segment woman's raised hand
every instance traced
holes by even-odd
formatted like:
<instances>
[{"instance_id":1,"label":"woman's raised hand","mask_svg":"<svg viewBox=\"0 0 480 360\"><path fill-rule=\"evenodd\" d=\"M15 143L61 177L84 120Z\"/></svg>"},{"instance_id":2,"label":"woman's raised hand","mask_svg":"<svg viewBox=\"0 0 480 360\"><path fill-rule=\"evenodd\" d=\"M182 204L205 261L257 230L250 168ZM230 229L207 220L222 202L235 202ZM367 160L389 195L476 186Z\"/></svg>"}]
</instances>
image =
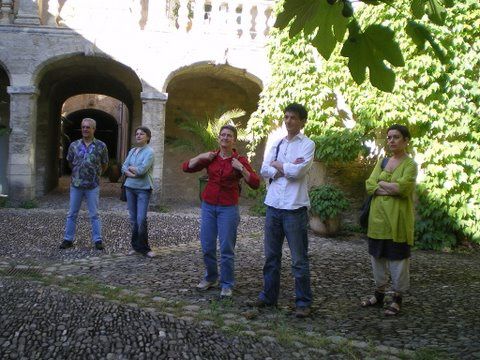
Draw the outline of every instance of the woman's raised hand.
<instances>
[{"instance_id":1,"label":"woman's raised hand","mask_svg":"<svg viewBox=\"0 0 480 360\"><path fill-rule=\"evenodd\" d=\"M211 161L217 156L216 152L210 151L211 152L207 152L199 154L198 157L199 159Z\"/></svg>"},{"instance_id":2,"label":"woman's raised hand","mask_svg":"<svg viewBox=\"0 0 480 360\"><path fill-rule=\"evenodd\" d=\"M242 163L236 158L233 158L232 161L232 167L237 170L239 171L243 171L244 167Z\"/></svg>"}]
</instances>

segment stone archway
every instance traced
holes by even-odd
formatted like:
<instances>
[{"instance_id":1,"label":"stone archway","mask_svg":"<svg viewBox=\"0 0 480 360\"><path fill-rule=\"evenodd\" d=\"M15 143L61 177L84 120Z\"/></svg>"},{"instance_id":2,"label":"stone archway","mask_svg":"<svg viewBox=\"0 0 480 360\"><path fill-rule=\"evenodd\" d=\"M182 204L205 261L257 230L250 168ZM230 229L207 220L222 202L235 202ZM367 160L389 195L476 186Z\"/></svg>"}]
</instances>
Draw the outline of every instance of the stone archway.
<instances>
[{"instance_id":1,"label":"stone archway","mask_svg":"<svg viewBox=\"0 0 480 360\"><path fill-rule=\"evenodd\" d=\"M104 142L107 146L109 154L109 158L117 160L117 156L119 145L118 141L119 125L113 116L103 111L95 109L83 109L65 115L62 121L63 123L63 133L66 139L71 142L81 138L81 121L85 118L91 118L95 120L97 124L95 135L96 138ZM63 150L64 157L66 157L68 149L68 144L64 145ZM67 169L66 173L71 173Z\"/></svg>"},{"instance_id":2,"label":"stone archway","mask_svg":"<svg viewBox=\"0 0 480 360\"><path fill-rule=\"evenodd\" d=\"M35 187L37 196L45 194L57 186L59 169L58 152L61 136L62 109L67 99L77 95L93 94L104 95L114 98L126 106L128 117L128 128L141 123L142 104L140 97L142 85L138 77L132 69L111 59L104 57L77 55L51 60L42 66L36 77L39 91L37 102L36 143L35 160ZM105 130L102 123L109 124L111 130L116 121L94 106L79 112L75 117L84 114L93 114L104 120L97 123L97 129ZM120 161L122 160L118 154L118 147L126 148L129 144L112 142L116 148L113 152L109 150L110 155ZM130 137L126 135L121 142L128 142Z\"/></svg>"},{"instance_id":3,"label":"stone archway","mask_svg":"<svg viewBox=\"0 0 480 360\"><path fill-rule=\"evenodd\" d=\"M8 137L10 125L10 97L7 92L7 88L10 84L9 78L7 73L0 65L0 194L7 194L7 170L9 147Z\"/></svg>"},{"instance_id":4,"label":"stone archway","mask_svg":"<svg viewBox=\"0 0 480 360\"><path fill-rule=\"evenodd\" d=\"M262 84L244 71L227 65L216 66L211 64L197 64L182 69L170 77L167 88L168 100L166 107L165 132L166 136L164 166L164 200L167 202L180 199L189 203L198 203L198 176L185 174L181 171L181 162L197 154L171 146L169 139L188 136L176 125L176 119L185 117L185 114L204 121L215 114L235 108L240 108L246 111L246 115L238 121L244 127L250 115L256 109ZM245 148L239 145L239 151L245 154Z\"/></svg>"}]
</instances>

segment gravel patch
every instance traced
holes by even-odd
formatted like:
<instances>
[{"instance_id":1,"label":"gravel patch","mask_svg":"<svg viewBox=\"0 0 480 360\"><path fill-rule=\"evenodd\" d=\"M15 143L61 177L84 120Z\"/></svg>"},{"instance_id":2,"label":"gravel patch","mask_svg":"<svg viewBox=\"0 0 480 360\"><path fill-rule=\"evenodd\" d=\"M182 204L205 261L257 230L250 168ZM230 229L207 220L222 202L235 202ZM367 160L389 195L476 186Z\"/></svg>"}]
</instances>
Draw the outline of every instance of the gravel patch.
<instances>
[{"instance_id":1,"label":"gravel patch","mask_svg":"<svg viewBox=\"0 0 480 360\"><path fill-rule=\"evenodd\" d=\"M314 294L313 313L309 319L300 320L293 317L294 289L288 248L284 246L280 301L277 309L256 310L248 306L248 302L256 298L262 286L263 246L263 218L248 216L243 207L236 252L236 283L232 301L219 301L219 287L200 294L194 287L203 275L203 266L198 238L199 220L198 208L172 207L168 213L149 212L150 241L158 256L152 259L139 256L125 256L129 249L129 227L125 205L114 197L101 199L101 204L114 204L100 210L106 251L94 250L90 241L90 227L86 212L82 212L79 218L75 248L64 251L57 248L62 239L68 200L65 194L53 194L42 199L38 209L0 209L0 358L156 358L215 359L240 358L247 359L274 358L410 358L423 354L436 358L480 359L480 314L474 302L480 292L480 253L454 254L414 251L411 264L411 291L405 298L401 313L395 318L386 318L380 308L361 309L358 305L361 299L373 292L373 283L365 239L356 234L333 239L310 235L310 254L312 285ZM70 286L77 279L84 279L119 294L117 300L105 293L80 293ZM34 281L34 277L56 279L61 288Z\"/></svg>"}]
</instances>

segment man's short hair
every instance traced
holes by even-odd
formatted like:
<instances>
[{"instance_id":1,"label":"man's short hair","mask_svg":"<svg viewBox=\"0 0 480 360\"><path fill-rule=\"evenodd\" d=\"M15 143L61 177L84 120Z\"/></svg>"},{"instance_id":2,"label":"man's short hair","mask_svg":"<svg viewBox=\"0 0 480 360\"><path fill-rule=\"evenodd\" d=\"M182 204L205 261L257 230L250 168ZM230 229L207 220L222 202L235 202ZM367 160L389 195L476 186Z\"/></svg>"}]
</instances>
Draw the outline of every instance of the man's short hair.
<instances>
[{"instance_id":1,"label":"man's short hair","mask_svg":"<svg viewBox=\"0 0 480 360\"><path fill-rule=\"evenodd\" d=\"M304 106L300 104L296 103L291 103L284 109L284 113L288 112L292 112L297 114L301 120L305 121L306 123L308 116L308 112Z\"/></svg>"},{"instance_id":2,"label":"man's short hair","mask_svg":"<svg viewBox=\"0 0 480 360\"><path fill-rule=\"evenodd\" d=\"M90 122L91 126L95 129L96 129L96 121L94 119L90 118L84 118L81 123L84 123L82 122L86 121Z\"/></svg>"}]
</instances>

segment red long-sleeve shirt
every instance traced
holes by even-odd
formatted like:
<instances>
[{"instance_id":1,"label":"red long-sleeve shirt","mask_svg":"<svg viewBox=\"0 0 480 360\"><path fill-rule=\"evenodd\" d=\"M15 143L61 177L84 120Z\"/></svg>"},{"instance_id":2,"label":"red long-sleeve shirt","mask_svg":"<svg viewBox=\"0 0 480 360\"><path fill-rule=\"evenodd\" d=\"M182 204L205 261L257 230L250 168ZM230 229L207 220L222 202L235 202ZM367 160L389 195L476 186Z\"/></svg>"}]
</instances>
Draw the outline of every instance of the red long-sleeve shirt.
<instances>
[{"instance_id":1,"label":"red long-sleeve shirt","mask_svg":"<svg viewBox=\"0 0 480 360\"><path fill-rule=\"evenodd\" d=\"M250 174L248 182L244 181L253 189L257 189L261 183L259 177L253 170L246 157L240 155L234 150L231 157L223 159L218 155L219 151L216 151L217 155L212 161L204 160L200 161L196 166L189 168L189 159L182 164L183 171L191 173L200 171L205 168L207 169L208 179L207 185L202 193L202 199L206 202L212 205L225 205L223 206L237 205L239 197L239 182L242 177L240 171L234 169L231 163L233 158L237 158Z\"/></svg>"}]
</instances>

